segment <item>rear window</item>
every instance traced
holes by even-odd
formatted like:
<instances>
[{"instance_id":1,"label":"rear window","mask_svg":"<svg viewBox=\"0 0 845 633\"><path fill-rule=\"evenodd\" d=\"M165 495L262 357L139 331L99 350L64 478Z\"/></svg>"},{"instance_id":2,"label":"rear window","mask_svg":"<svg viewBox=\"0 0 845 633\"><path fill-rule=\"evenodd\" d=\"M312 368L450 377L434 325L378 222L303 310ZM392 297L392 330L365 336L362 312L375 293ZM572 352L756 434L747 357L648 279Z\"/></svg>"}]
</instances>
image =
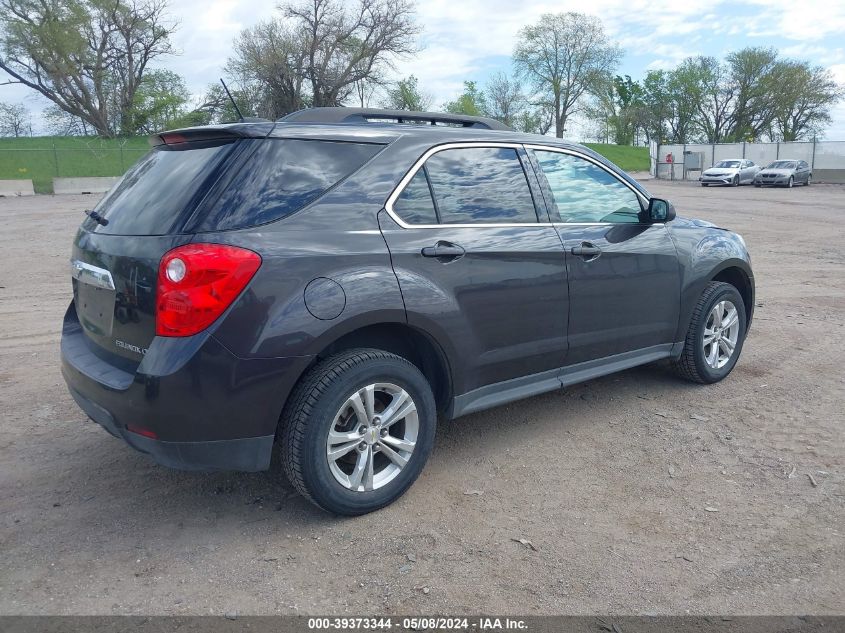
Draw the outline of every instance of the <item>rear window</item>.
<instances>
[{"instance_id":1,"label":"rear window","mask_svg":"<svg viewBox=\"0 0 845 633\"><path fill-rule=\"evenodd\" d=\"M108 225L102 226L89 219L86 223L86 228L99 233L129 235L162 235L177 231L207 190L207 185L216 179L220 166L236 144L230 140L158 146L137 162L98 204L95 210L108 221Z\"/></svg>"},{"instance_id":2,"label":"rear window","mask_svg":"<svg viewBox=\"0 0 845 633\"><path fill-rule=\"evenodd\" d=\"M287 216L311 203L339 182L354 172L382 149L383 145L344 142L284 139L265 139L206 214L198 230L203 231L243 228L267 223Z\"/></svg>"}]
</instances>

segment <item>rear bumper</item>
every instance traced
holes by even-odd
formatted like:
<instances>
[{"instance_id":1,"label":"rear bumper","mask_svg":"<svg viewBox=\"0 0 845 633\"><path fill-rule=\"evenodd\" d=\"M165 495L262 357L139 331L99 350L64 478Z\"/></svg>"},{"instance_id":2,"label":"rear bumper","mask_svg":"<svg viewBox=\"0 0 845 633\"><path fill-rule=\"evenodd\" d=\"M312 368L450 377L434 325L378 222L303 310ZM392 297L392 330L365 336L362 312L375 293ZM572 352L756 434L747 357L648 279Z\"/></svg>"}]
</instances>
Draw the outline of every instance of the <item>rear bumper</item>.
<instances>
[{"instance_id":1,"label":"rear bumper","mask_svg":"<svg viewBox=\"0 0 845 633\"><path fill-rule=\"evenodd\" d=\"M110 412L84 396L70 386L69 391L78 405L88 417L116 437L123 440L131 447L140 452L148 455L159 464L175 469L186 470L212 471L216 470L253 471L267 470L270 464L274 435L227 440L184 442L170 442L149 438L129 431L119 425Z\"/></svg>"},{"instance_id":2,"label":"rear bumper","mask_svg":"<svg viewBox=\"0 0 845 633\"><path fill-rule=\"evenodd\" d=\"M241 359L231 353L208 333L186 338L155 339L138 367L120 365L84 335L72 303L65 317L61 344L62 374L74 399L87 416L118 438L165 466L189 470L224 470L259 471L269 467L278 418L289 392L310 361L309 357L262 359Z\"/></svg>"}]
</instances>

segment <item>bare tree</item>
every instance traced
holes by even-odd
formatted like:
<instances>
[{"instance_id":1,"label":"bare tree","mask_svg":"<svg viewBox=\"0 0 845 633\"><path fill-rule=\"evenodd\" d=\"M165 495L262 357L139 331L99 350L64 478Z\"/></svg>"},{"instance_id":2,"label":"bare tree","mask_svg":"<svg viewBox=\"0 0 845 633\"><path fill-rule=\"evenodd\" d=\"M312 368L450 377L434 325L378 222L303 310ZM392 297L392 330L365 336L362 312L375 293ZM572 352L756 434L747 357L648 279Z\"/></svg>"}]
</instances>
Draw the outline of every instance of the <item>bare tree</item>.
<instances>
[{"instance_id":1,"label":"bare tree","mask_svg":"<svg viewBox=\"0 0 845 633\"><path fill-rule=\"evenodd\" d=\"M254 115L275 119L311 104L303 93L303 84L305 80L305 65L307 56L301 35L281 19L276 18L258 24L241 32L233 43L234 53L228 62L226 70L239 86L242 97L249 101L247 109Z\"/></svg>"},{"instance_id":2,"label":"bare tree","mask_svg":"<svg viewBox=\"0 0 845 633\"><path fill-rule=\"evenodd\" d=\"M351 8L341 0L301 0L278 6L283 15L242 31L235 40L233 54L226 67L227 73L250 102L249 110L259 116L274 119L305 107L318 106L336 106L351 98L362 104L370 99L375 88L384 84L382 78L396 58L415 51L414 42L418 29L413 21L415 5L409 0L357 0Z\"/></svg>"},{"instance_id":3,"label":"bare tree","mask_svg":"<svg viewBox=\"0 0 845 633\"><path fill-rule=\"evenodd\" d=\"M0 136L7 137L20 137L26 135L31 129L31 120L29 112L27 108L21 104L11 104L0 102Z\"/></svg>"},{"instance_id":4,"label":"bare tree","mask_svg":"<svg viewBox=\"0 0 845 633\"><path fill-rule=\"evenodd\" d=\"M555 135L562 138L568 118L578 111L581 99L599 80L615 71L622 54L621 49L607 38L600 20L595 17L572 12L557 14L544 14L537 25L523 27L519 34L519 40L514 53L514 62L519 75L528 81L537 93L553 105Z\"/></svg>"},{"instance_id":5,"label":"bare tree","mask_svg":"<svg viewBox=\"0 0 845 633\"><path fill-rule=\"evenodd\" d=\"M511 127L515 126L520 116L528 106L527 98L523 92L521 82L502 72L493 75L486 84L484 89L488 111L488 115L502 122Z\"/></svg>"},{"instance_id":6,"label":"bare tree","mask_svg":"<svg viewBox=\"0 0 845 633\"><path fill-rule=\"evenodd\" d=\"M102 136L135 133L129 126L135 97L149 63L157 57L173 52L169 37L175 27L165 18L166 0L0 0L0 66L11 78L10 83L20 83L38 92L61 109L91 125Z\"/></svg>"},{"instance_id":7,"label":"bare tree","mask_svg":"<svg viewBox=\"0 0 845 633\"><path fill-rule=\"evenodd\" d=\"M42 111L42 117L49 135L58 136L88 136L94 133L89 124L80 118L70 114L53 104L49 106Z\"/></svg>"},{"instance_id":8,"label":"bare tree","mask_svg":"<svg viewBox=\"0 0 845 633\"><path fill-rule=\"evenodd\" d=\"M416 51L415 40L419 30L414 21L414 4L409 0L358 0L354 7L348 9L341 0L307 0L283 5L284 16L292 20L307 57L303 72L309 84L312 106L339 106L353 91L356 83L377 77L387 67L391 67L394 59Z\"/></svg>"}]
</instances>

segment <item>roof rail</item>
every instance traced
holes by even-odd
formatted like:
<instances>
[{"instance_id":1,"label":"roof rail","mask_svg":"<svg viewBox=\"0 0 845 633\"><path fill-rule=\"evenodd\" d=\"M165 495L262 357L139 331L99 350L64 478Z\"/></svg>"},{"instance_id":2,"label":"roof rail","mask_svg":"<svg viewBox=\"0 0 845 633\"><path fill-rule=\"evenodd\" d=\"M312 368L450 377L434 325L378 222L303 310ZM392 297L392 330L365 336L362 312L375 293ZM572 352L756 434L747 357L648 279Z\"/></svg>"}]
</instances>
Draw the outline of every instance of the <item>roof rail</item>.
<instances>
[{"instance_id":1,"label":"roof rail","mask_svg":"<svg viewBox=\"0 0 845 633\"><path fill-rule=\"evenodd\" d=\"M379 123L386 122L390 123L439 124L482 129L512 131L512 129L499 121L490 118L456 114L410 111L402 110L338 107L319 107L300 110L287 115L278 121L288 123Z\"/></svg>"}]
</instances>

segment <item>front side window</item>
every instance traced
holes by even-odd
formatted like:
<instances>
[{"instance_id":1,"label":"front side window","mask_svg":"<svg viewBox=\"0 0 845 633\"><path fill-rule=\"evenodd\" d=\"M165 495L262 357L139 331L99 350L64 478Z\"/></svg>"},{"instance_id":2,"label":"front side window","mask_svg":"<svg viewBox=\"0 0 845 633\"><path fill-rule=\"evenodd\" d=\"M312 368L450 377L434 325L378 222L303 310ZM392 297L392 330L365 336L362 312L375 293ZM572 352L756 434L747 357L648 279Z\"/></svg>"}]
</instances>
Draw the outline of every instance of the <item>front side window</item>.
<instances>
[{"instance_id":1,"label":"front side window","mask_svg":"<svg viewBox=\"0 0 845 633\"><path fill-rule=\"evenodd\" d=\"M527 178L516 150L512 148L491 148L480 147L448 149L437 153L428 159L425 165L442 224L537 223L538 219Z\"/></svg>"},{"instance_id":2,"label":"front side window","mask_svg":"<svg viewBox=\"0 0 845 633\"><path fill-rule=\"evenodd\" d=\"M535 150L534 153L542 173L546 178L561 221L568 223L598 223L602 222L623 223L635 223L640 222L641 205L638 197L631 189L610 173L590 161L573 155L549 151Z\"/></svg>"}]
</instances>

